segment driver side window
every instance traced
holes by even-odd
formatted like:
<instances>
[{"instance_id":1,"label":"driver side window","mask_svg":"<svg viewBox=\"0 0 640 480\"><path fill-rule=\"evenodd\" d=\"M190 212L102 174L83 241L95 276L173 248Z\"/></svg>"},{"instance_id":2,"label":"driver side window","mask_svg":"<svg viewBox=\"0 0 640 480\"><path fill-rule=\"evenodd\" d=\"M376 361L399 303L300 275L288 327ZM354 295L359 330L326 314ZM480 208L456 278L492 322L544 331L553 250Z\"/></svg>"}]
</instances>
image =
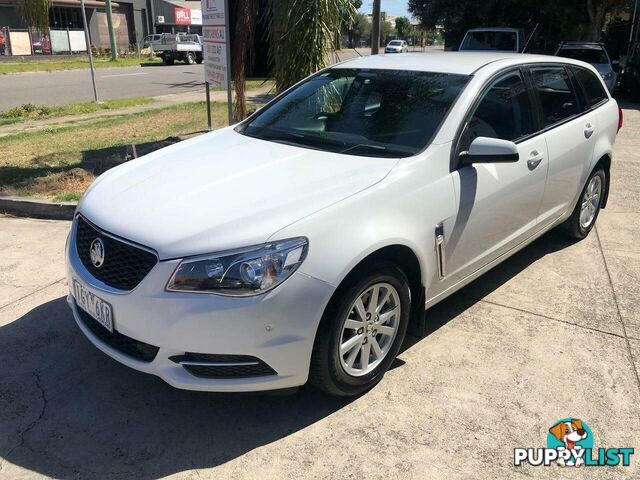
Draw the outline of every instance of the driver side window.
<instances>
[{"instance_id":1,"label":"driver side window","mask_svg":"<svg viewBox=\"0 0 640 480\"><path fill-rule=\"evenodd\" d=\"M485 137L516 141L534 133L534 128L531 105L526 85L519 71L513 71L502 76L492 82L482 95L480 101L469 118L462 133L459 145L458 152L467 150L474 139L478 137Z\"/></svg>"}]
</instances>

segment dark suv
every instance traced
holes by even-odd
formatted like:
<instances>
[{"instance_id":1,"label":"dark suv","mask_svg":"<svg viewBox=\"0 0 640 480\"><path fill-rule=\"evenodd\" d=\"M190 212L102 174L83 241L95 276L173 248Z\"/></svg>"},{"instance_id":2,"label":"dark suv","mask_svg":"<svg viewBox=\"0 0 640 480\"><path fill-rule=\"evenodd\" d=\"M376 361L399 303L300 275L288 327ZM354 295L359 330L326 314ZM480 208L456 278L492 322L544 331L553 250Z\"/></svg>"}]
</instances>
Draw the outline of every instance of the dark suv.
<instances>
[{"instance_id":1,"label":"dark suv","mask_svg":"<svg viewBox=\"0 0 640 480\"><path fill-rule=\"evenodd\" d=\"M632 46L630 54L627 60L621 82L621 89L629 94L629 95L633 101L640 102L640 42L637 42Z\"/></svg>"}]
</instances>

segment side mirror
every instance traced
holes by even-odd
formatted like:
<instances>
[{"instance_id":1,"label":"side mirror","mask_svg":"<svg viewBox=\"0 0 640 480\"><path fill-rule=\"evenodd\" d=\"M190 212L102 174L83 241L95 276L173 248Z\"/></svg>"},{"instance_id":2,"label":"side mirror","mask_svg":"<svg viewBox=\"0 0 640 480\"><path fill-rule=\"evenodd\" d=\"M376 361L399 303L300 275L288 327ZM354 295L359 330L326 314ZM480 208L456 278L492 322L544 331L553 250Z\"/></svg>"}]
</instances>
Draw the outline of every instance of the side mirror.
<instances>
[{"instance_id":1,"label":"side mirror","mask_svg":"<svg viewBox=\"0 0 640 480\"><path fill-rule=\"evenodd\" d=\"M478 137L473 140L468 151L464 151L460 153L460 160L462 165L470 165L476 163L511 163L519 161L519 155L517 147L515 143L510 141L499 139L484 137Z\"/></svg>"},{"instance_id":2,"label":"side mirror","mask_svg":"<svg viewBox=\"0 0 640 480\"><path fill-rule=\"evenodd\" d=\"M619 61L615 60L614 59L611 63L612 68L614 72L619 73L620 73L621 69L621 65Z\"/></svg>"}]
</instances>

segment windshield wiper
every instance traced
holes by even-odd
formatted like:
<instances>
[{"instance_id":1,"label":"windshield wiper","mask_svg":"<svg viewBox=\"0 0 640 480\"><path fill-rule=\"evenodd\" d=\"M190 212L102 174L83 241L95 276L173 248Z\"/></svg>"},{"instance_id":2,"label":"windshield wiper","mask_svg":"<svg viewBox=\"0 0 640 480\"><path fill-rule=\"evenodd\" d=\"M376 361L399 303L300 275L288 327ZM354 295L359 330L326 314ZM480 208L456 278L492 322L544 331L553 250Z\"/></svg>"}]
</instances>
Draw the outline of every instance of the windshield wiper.
<instances>
[{"instance_id":1,"label":"windshield wiper","mask_svg":"<svg viewBox=\"0 0 640 480\"><path fill-rule=\"evenodd\" d=\"M353 150L366 150L377 153L382 154L377 156L383 156L388 157L397 155L400 156L409 156L415 152L398 149L390 148L386 146L373 144L362 144L356 144L338 152L339 153L344 153L349 152Z\"/></svg>"}]
</instances>

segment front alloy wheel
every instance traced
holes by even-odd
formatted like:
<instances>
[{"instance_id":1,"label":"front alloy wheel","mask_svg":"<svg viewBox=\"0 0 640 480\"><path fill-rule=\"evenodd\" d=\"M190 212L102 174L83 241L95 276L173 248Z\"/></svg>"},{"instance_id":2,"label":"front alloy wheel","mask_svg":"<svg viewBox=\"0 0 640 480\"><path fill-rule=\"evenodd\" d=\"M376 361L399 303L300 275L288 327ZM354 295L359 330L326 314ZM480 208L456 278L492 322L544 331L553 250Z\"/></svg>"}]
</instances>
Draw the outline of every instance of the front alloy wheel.
<instances>
[{"instance_id":1,"label":"front alloy wheel","mask_svg":"<svg viewBox=\"0 0 640 480\"><path fill-rule=\"evenodd\" d=\"M395 287L388 283L377 283L369 288L356 299L343 323L340 345L340 354L341 364L346 373L353 376L360 376L368 374L380 364L389 352L398 331L401 309L399 295Z\"/></svg>"},{"instance_id":2,"label":"front alloy wheel","mask_svg":"<svg viewBox=\"0 0 640 480\"><path fill-rule=\"evenodd\" d=\"M310 380L315 386L331 394L344 396L357 395L370 389L380 381L400 350L408 326L410 307L410 292L409 283L404 273L390 262L377 262L351 275L335 293L324 314L317 332L311 363Z\"/></svg>"}]
</instances>

